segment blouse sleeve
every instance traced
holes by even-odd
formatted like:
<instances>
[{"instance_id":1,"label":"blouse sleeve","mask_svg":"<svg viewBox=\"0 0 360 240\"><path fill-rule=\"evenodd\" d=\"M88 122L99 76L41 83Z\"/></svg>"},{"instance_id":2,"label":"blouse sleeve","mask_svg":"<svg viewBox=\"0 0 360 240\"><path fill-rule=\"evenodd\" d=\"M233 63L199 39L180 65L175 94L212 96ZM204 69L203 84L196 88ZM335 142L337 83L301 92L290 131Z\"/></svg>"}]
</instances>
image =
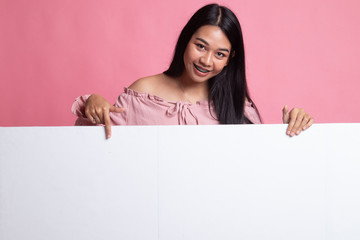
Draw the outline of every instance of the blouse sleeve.
<instances>
[{"instance_id":1,"label":"blouse sleeve","mask_svg":"<svg viewBox=\"0 0 360 240\"><path fill-rule=\"evenodd\" d=\"M76 126L90 126L99 125L93 123L86 117L85 112L85 106L86 100L91 96L89 95L84 95L77 98L76 98L74 103L73 104L71 109L73 114L78 117L75 123ZM128 102L128 98L126 95L122 94L117 98L116 104L115 102L114 106L122 108L125 108L125 111L121 113L116 113L110 112L110 117L112 126L113 125L126 125L126 113ZM102 125L104 124L99 124Z\"/></svg>"},{"instance_id":2,"label":"blouse sleeve","mask_svg":"<svg viewBox=\"0 0 360 240\"><path fill-rule=\"evenodd\" d=\"M255 108L253 107L251 102L247 102L247 100L245 103L244 114L252 123L257 124L261 124L261 121L259 116Z\"/></svg>"},{"instance_id":3,"label":"blouse sleeve","mask_svg":"<svg viewBox=\"0 0 360 240\"><path fill-rule=\"evenodd\" d=\"M93 123L86 117L85 112L85 103L88 98L91 95L84 95L82 96L78 96L80 97L76 98L72 106L71 110L74 115L78 117L75 123L76 126L86 126L97 125Z\"/></svg>"}]
</instances>

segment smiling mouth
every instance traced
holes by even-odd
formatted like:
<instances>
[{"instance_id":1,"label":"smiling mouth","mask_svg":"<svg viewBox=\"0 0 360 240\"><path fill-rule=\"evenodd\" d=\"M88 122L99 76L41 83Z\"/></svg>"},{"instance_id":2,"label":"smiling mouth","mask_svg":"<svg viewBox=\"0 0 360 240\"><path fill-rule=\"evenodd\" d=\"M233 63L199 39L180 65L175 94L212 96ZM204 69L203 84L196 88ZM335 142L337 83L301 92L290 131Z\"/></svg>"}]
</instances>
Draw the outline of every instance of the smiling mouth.
<instances>
[{"instance_id":1,"label":"smiling mouth","mask_svg":"<svg viewBox=\"0 0 360 240\"><path fill-rule=\"evenodd\" d=\"M199 68L198 66L194 64L194 67L199 71L203 73L207 73L210 72L210 71Z\"/></svg>"}]
</instances>

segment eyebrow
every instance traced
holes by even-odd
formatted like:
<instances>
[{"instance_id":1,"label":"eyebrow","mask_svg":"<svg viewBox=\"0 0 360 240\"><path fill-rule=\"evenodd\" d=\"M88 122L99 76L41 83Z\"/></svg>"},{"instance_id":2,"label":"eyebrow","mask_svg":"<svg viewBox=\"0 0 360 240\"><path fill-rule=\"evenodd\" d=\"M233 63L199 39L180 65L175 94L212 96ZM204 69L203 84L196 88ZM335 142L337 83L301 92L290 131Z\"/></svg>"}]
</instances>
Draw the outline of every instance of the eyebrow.
<instances>
[{"instance_id":1,"label":"eyebrow","mask_svg":"<svg viewBox=\"0 0 360 240\"><path fill-rule=\"evenodd\" d=\"M202 42L206 45L209 46L209 43L203 39L201 38L195 38L198 40ZM231 52L227 49L225 48L221 48L218 50L223 51L230 53Z\"/></svg>"}]
</instances>

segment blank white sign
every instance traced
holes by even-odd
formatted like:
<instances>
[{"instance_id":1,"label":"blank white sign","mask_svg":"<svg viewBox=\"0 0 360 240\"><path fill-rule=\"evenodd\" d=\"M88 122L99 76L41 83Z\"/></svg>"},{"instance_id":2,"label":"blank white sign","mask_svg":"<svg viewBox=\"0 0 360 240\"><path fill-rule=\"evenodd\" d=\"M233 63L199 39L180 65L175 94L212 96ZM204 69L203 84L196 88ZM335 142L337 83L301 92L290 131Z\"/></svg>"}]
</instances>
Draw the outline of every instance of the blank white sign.
<instances>
[{"instance_id":1,"label":"blank white sign","mask_svg":"<svg viewBox=\"0 0 360 240\"><path fill-rule=\"evenodd\" d=\"M360 124L316 124L299 136L291 138L285 135L286 125L148 126L118 126L112 128L112 138L106 141L103 127L28 127L0 128L0 240L37 240L154 239L169 240L184 239L302 239L360 239Z\"/></svg>"}]
</instances>

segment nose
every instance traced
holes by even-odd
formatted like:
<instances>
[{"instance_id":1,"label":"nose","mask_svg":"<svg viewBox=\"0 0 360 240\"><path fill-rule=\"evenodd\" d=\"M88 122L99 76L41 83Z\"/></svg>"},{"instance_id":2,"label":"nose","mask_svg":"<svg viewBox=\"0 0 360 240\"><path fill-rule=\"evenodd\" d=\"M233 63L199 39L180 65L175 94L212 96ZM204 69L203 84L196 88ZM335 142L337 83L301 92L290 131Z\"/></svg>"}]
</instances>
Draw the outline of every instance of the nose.
<instances>
[{"instance_id":1,"label":"nose","mask_svg":"<svg viewBox=\"0 0 360 240\"><path fill-rule=\"evenodd\" d=\"M205 67L209 67L211 66L211 62L212 56L211 52L207 52L203 54L200 59L200 63L204 65Z\"/></svg>"}]
</instances>

